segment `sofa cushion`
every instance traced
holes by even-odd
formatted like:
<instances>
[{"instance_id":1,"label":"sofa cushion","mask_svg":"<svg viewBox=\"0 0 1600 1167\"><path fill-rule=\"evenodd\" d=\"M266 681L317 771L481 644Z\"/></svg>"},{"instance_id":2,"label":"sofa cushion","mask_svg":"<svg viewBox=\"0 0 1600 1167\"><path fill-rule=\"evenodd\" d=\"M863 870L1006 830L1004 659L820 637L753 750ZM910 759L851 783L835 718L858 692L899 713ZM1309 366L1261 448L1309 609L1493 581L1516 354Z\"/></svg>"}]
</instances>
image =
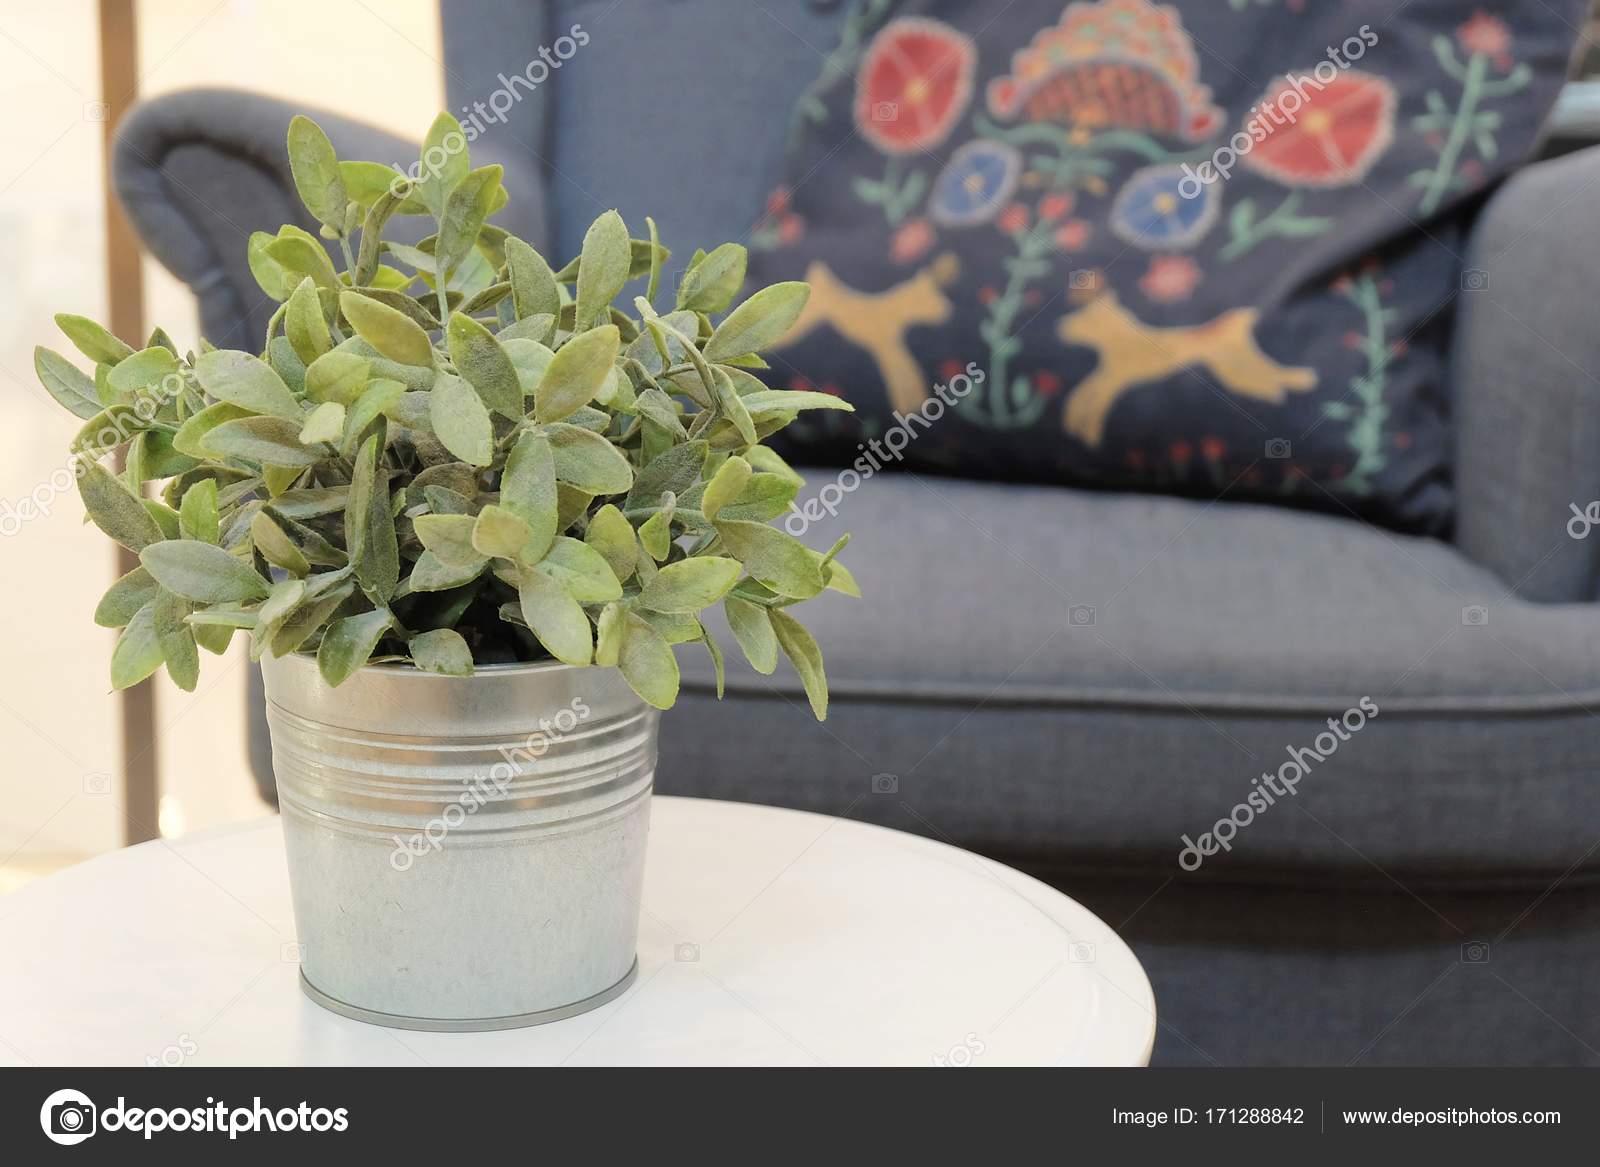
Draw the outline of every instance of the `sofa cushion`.
<instances>
[{"instance_id":1,"label":"sofa cushion","mask_svg":"<svg viewBox=\"0 0 1600 1167\"><path fill-rule=\"evenodd\" d=\"M1342 5L1223 4L1215 0L1022 0L999 7L965 0L855 5L842 42L805 98L788 180L757 227L753 280L808 279L814 286L808 311L775 361L775 384L835 388L861 409L792 430L806 456L840 465L921 409L938 420L901 455L912 465L992 479L1104 485L1214 497L1221 490L1365 515L1403 528L1443 530L1450 508L1444 375L1449 306L1461 285L1461 221L1470 199L1527 157L1566 73L1580 2L1514 6L1498 16L1457 3L1411 3L1388 13Z\"/></svg>"},{"instance_id":2,"label":"sofa cushion","mask_svg":"<svg viewBox=\"0 0 1600 1167\"><path fill-rule=\"evenodd\" d=\"M806 534L820 546L849 529L856 536L844 555L866 598L827 595L806 605L805 620L824 650L833 695L828 722L816 725L787 666L769 679L745 667L727 634L729 708L714 708L704 656L686 651L682 706L663 720L662 789L785 804L873 819L1037 863L1129 866L1178 875L1182 835L1196 840L1247 799L1262 773L1277 773L1366 697L1379 711L1310 766L1304 781L1238 832L1230 851L1204 858L1201 874L1286 871L1482 880L1555 873L1592 859L1600 792L1593 781L1595 720L1600 704L1600 615L1592 605L1529 605L1444 543L1332 518L1240 504L983 484L909 474L869 478ZM823 494L827 472L816 471L801 499ZM749 763L749 742L763 742L759 765Z\"/></svg>"}]
</instances>

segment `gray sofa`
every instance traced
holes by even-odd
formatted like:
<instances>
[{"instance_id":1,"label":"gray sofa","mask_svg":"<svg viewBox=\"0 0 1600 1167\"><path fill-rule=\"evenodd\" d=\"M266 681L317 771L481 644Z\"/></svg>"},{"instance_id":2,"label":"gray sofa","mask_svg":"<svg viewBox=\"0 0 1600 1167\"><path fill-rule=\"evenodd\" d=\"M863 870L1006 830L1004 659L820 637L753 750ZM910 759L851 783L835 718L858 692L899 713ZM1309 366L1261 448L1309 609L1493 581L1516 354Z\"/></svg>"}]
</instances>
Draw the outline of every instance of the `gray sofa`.
<instances>
[{"instance_id":1,"label":"gray sofa","mask_svg":"<svg viewBox=\"0 0 1600 1167\"><path fill-rule=\"evenodd\" d=\"M1600 329L1594 321L1600 239L1590 220L1600 152L1584 151L1526 167L1483 207L1465 263L1476 272L1456 302L1453 401L1459 510L1452 542L1402 536L1346 519L1263 507L885 474L864 484L815 538L853 531L849 560L867 599L826 598L807 609L828 661L834 696L829 722L815 725L794 679L732 668L723 708L689 652L684 698L663 724L660 790L808 808L927 834L1010 861L1059 885L1117 926L1149 970L1161 1011L1157 1064L1600 1064L1600 997L1591 988L1600 948L1600 732L1600 539L1569 536L1570 507L1600 498ZM515 229L559 262L574 254L593 214L614 205L635 225L652 213L668 242L687 247L741 237L780 164L783 120L836 30L836 4L738 5L711 0L443 3L451 108L482 98L575 22L590 31L581 66L558 70L474 148L474 158L505 163ZM297 107L238 92L180 92L143 105L124 122L115 157L116 188L152 252L204 296L203 330L216 343L243 344L264 330L269 309L243 264L248 231L304 218L287 181L284 128ZM1251 779L1366 695L1382 713L1196 873L1179 868L1180 836L1197 836L1244 798ZM344 157L407 161L416 145L314 110ZM265 730L257 728L258 770L267 775Z\"/></svg>"}]
</instances>

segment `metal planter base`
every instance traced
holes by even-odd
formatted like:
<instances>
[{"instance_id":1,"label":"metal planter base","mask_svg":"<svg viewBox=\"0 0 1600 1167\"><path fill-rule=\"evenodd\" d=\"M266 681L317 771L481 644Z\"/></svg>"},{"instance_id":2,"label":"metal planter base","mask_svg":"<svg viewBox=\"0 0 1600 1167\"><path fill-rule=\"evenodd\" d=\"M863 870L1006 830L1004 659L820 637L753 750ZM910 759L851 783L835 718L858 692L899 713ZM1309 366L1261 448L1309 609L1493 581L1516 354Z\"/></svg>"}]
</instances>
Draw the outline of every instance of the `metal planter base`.
<instances>
[{"instance_id":1,"label":"metal planter base","mask_svg":"<svg viewBox=\"0 0 1600 1167\"><path fill-rule=\"evenodd\" d=\"M321 991L301 973L300 984L305 995L318 1005L334 1013L362 1022L393 1028L433 1032L480 1032L529 1027L574 1017L595 1009L615 999L627 990L637 978L638 963L636 958L628 972L615 984L588 998L563 1006L523 1014L477 1019L421 1018L378 1012L343 1002Z\"/></svg>"}]
</instances>

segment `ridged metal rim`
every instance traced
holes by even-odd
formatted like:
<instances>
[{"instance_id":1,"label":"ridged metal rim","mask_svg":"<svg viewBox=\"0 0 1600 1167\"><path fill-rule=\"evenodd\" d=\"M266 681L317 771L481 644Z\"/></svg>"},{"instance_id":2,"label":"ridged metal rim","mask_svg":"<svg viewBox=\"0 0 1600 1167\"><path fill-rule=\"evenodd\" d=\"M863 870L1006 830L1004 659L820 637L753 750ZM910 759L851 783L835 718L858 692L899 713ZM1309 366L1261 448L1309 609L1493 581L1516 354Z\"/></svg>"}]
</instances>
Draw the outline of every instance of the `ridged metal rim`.
<instances>
[{"instance_id":1,"label":"ridged metal rim","mask_svg":"<svg viewBox=\"0 0 1600 1167\"><path fill-rule=\"evenodd\" d=\"M444 682L469 682L476 676L484 674L505 675L521 672L536 672L566 670L575 671L603 666L585 665L572 665L554 659L545 661L475 664L473 674L466 676L452 676L421 669L409 662L395 661L362 665L358 672L380 672L411 676ZM298 651L273 659L279 661L295 660L316 669L316 655Z\"/></svg>"},{"instance_id":2,"label":"ridged metal rim","mask_svg":"<svg viewBox=\"0 0 1600 1167\"><path fill-rule=\"evenodd\" d=\"M325 993L310 982L302 969L299 979L303 993L316 1004L339 1015L362 1022L392 1028L432 1032L483 1032L535 1026L570 1018L593 1010L615 999L628 989L638 976L638 961L636 956L627 973L615 984L587 998L566 1005L528 1013L480 1019L455 1019L423 1018L379 1012L346 1003Z\"/></svg>"}]
</instances>

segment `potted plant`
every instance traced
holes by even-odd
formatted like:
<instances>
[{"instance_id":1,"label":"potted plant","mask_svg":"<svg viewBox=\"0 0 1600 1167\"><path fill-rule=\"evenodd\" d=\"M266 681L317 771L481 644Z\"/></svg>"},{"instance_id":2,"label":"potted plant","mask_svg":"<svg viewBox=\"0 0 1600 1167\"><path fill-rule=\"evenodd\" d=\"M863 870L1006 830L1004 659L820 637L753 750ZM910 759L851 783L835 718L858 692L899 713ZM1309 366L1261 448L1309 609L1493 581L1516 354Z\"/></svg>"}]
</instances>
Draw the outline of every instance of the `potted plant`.
<instances>
[{"instance_id":1,"label":"potted plant","mask_svg":"<svg viewBox=\"0 0 1600 1167\"><path fill-rule=\"evenodd\" d=\"M471 167L461 126L440 114L410 175L374 162L341 161L319 126L296 117L287 134L294 182L321 235L290 226L250 238L250 268L278 304L259 354L210 347L184 355L160 329L139 352L81 316L56 317L95 374L41 347L35 365L49 393L84 420L71 454L89 519L141 559L100 601L95 621L121 630L110 665L116 688L137 684L163 665L180 688L195 687L201 649L219 654L242 629L263 672L306 991L325 1006L364 1019L417 1028L476 1029L535 1023L591 1008L623 990L632 975L658 716L680 689L674 646L698 641L722 686L723 652L699 617L720 604L740 650L764 674L788 656L820 720L828 700L821 654L790 608L828 588L859 594L835 547L816 552L769 523L789 508L801 479L761 441L809 408L850 408L828 394L770 390L750 372L801 312L809 289L796 282L768 287L732 306L745 277L746 251L732 242L694 255L678 281L673 311L653 308L668 252L655 236L635 240L614 210L593 222L578 257L556 271L532 246L489 222L506 201L499 166ZM437 230L413 247L382 238L391 217L430 216ZM634 281L644 281L630 317L612 303Z\"/></svg>"}]
</instances>

